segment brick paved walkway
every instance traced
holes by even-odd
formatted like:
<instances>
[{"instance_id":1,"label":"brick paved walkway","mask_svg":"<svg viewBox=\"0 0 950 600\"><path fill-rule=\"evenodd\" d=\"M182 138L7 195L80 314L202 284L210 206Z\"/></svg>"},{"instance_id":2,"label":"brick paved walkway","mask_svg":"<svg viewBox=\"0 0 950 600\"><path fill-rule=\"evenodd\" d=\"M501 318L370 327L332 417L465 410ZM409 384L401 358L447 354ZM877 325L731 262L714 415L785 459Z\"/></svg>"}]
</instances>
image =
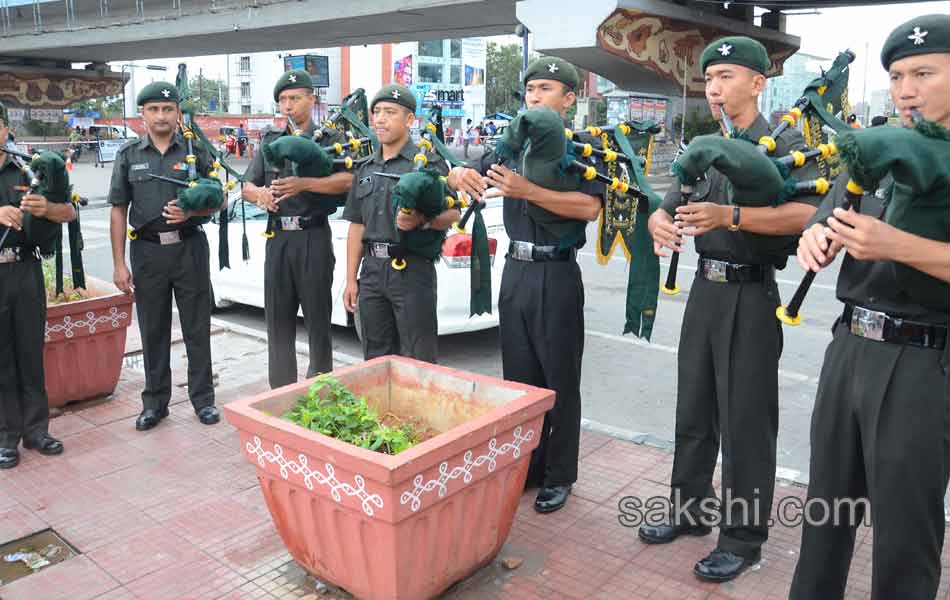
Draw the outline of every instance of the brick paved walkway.
<instances>
[{"instance_id":1,"label":"brick paved walkway","mask_svg":"<svg viewBox=\"0 0 950 600\"><path fill-rule=\"evenodd\" d=\"M0 544L51 527L82 553L77 557L0 588L2 600L171 600L180 599L263 600L349 597L337 591L317 596L314 581L290 559L272 525L252 468L240 450L236 432L225 421L211 428L198 424L182 387L175 387L170 418L149 433L134 431L143 376L133 368L125 368L119 389L111 399L73 407L51 422L52 433L65 441L66 454L50 459L25 450L19 468L0 472ZM501 599L777 599L786 597L799 546L799 529L774 527L760 566L725 585L702 584L692 576L692 564L713 548L715 537L687 538L667 546L649 547L637 542L635 529L620 526L617 501L628 494L643 498L666 495L672 458L667 451L584 431L579 481L566 508L546 516L532 511L533 491L524 494L511 537L497 561L443 595L450 600ZM266 347L260 340L221 330L212 337L220 405L266 388ZM860 530L848 599L868 598L870 579L871 532ZM177 385L184 374L183 345L173 345L173 365ZM802 487L779 484L776 497L805 495ZM524 564L511 572L499 566L501 558L521 558ZM950 578L944 576L939 598L950 598ZM131 334L128 349L135 351L137 342Z\"/></svg>"}]
</instances>

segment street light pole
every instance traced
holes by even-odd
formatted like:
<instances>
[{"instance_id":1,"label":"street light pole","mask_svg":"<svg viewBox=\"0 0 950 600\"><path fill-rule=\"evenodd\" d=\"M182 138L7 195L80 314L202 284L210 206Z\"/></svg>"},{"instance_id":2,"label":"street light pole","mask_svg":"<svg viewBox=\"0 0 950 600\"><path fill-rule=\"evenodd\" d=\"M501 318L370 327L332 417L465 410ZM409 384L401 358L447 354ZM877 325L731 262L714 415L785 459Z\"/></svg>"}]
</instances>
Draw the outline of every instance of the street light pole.
<instances>
[{"instance_id":1,"label":"street light pole","mask_svg":"<svg viewBox=\"0 0 950 600\"><path fill-rule=\"evenodd\" d=\"M140 68L143 66L131 63L126 63L121 65L120 72L123 85L122 90L123 127L123 134L127 139L127 120L126 97L126 82L124 77L125 69L127 68ZM167 67L160 65L146 65L143 67L148 70L161 71L166 71Z\"/></svg>"}]
</instances>

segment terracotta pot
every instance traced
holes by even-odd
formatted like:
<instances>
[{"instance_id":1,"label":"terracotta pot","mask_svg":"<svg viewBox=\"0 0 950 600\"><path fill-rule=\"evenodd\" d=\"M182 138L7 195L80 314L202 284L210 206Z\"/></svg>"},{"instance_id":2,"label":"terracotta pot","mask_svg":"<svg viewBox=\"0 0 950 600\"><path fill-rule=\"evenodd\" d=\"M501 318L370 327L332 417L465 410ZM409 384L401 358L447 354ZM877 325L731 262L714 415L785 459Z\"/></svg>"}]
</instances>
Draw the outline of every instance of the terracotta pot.
<instances>
[{"instance_id":1,"label":"terracotta pot","mask_svg":"<svg viewBox=\"0 0 950 600\"><path fill-rule=\"evenodd\" d=\"M310 380L225 405L225 415L239 431L246 457L258 467L258 478L277 530L294 559L318 578L341 587L364 600L430 599L491 561L501 549L509 533L525 481L531 451L537 446L544 413L553 406L555 392L389 355L332 372L353 392L362 396L381 413L420 417L441 434L394 456L369 451L311 431L280 418L307 392Z\"/></svg>"},{"instance_id":2,"label":"terracotta pot","mask_svg":"<svg viewBox=\"0 0 950 600\"><path fill-rule=\"evenodd\" d=\"M70 402L84 400L111 394L117 386L124 357L127 329L132 319L133 298L120 292L111 284L87 277L87 287L96 297L90 299L48 306L44 350L45 383L50 407L60 407Z\"/></svg>"}]
</instances>

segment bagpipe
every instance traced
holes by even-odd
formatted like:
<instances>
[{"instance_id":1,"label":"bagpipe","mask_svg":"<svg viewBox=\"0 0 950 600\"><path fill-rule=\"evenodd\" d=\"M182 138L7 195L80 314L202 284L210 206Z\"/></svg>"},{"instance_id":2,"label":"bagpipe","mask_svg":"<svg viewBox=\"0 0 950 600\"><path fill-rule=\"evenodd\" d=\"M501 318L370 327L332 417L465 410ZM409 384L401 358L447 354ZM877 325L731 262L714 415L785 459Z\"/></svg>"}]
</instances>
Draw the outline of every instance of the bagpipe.
<instances>
[{"instance_id":1,"label":"bagpipe","mask_svg":"<svg viewBox=\"0 0 950 600\"><path fill-rule=\"evenodd\" d=\"M883 220L893 227L921 237L950 243L950 160L950 131L935 122L928 121L915 111L913 127L904 128L884 126L843 132L837 139L843 161L848 167L850 178L842 208L859 210L861 197L865 190L876 190L888 174L893 179ZM920 304L941 311L950 311L950 284L903 264L894 262L893 266L899 287ZM808 271L788 305L777 308L776 317L787 325L798 325L801 321L799 310L816 273Z\"/></svg>"},{"instance_id":2,"label":"bagpipe","mask_svg":"<svg viewBox=\"0 0 950 600\"><path fill-rule=\"evenodd\" d=\"M829 71L809 83L800 98L767 136L752 141L744 132L736 130L722 106L721 111L724 136L714 135L700 136L694 139L672 167L680 185L681 205L691 201L696 185L703 180L708 169L713 166L728 179L734 191L733 201L739 206L776 206L798 195L807 194L825 195L830 189L830 183L840 170L838 148L831 136L853 130L836 114L847 110L847 92L849 65L855 58L854 52L847 50L839 54ZM786 129L796 127L801 120L805 134L807 151L793 151L784 156L774 158L778 138ZM666 281L662 288L663 293L675 296L680 290L676 283L679 253L672 254ZM820 176L814 180L797 181L791 177L792 171L813 162L817 164Z\"/></svg>"},{"instance_id":3,"label":"bagpipe","mask_svg":"<svg viewBox=\"0 0 950 600\"><path fill-rule=\"evenodd\" d=\"M229 267L229 248L227 232L227 206L225 202L225 192L234 189L242 180L242 175L231 166L225 157L205 135L195 121L197 105L190 92L186 63L179 63L175 84L178 91L180 114L178 129L186 143L187 152L185 160L189 172L185 181L151 173L147 175L152 179L176 185L180 188L176 195L177 206L184 211L203 211L220 208L219 233L219 268ZM196 148L203 149L213 158L209 170L203 174L199 173ZM138 231L164 218L160 215L140 227L128 229L127 236L131 241L137 239ZM244 245L245 261L248 257L248 246L245 234ZM225 181L221 181L219 172L224 169Z\"/></svg>"},{"instance_id":4,"label":"bagpipe","mask_svg":"<svg viewBox=\"0 0 950 600\"><path fill-rule=\"evenodd\" d=\"M411 214L414 209L430 220L453 208L465 209L465 213L454 226L455 235L467 235L466 227L469 220L474 220L470 237L470 315L491 313L491 262L489 241L482 211L486 202L469 198L463 193L453 194L446 184L446 178L436 169L431 167L430 155L434 155L446 163L449 168L461 165L444 144L441 106L433 106L427 114L418 145L420 151L414 158L414 170L401 176L377 171L374 175L398 180L392 191L391 200L394 214ZM447 235L445 231L430 229L401 230L397 229L401 254L390 262L395 270L405 270L407 255L415 255L436 260L440 255Z\"/></svg>"},{"instance_id":5,"label":"bagpipe","mask_svg":"<svg viewBox=\"0 0 950 600\"><path fill-rule=\"evenodd\" d=\"M577 191L583 180L605 183L605 207L601 219L601 236L610 211L610 248L622 239L628 258L635 254L628 281L627 312L624 332L650 339L657 304L659 267L646 226L648 215L660 205L660 198L650 187L643 172L644 159L634 150L633 144L658 132L659 128L652 123L624 122L612 127L590 127L576 131L565 128L561 116L553 110L541 107L525 111L512 120L495 147L496 161L522 160L522 176L543 188L556 191ZM586 222L562 217L532 203L527 203L526 210L533 220L557 237L561 248L574 247L585 237Z\"/></svg>"},{"instance_id":6,"label":"bagpipe","mask_svg":"<svg viewBox=\"0 0 950 600\"><path fill-rule=\"evenodd\" d=\"M28 180L28 185L18 189L27 193L41 195L51 203L73 203L77 214L77 218L67 224L73 287L85 289L85 276L81 253L83 248L79 219L79 207L87 202L73 191L65 159L57 152L45 151L31 156L17 151L11 136L0 150L8 155L15 165L21 170ZM62 231L62 224L47 219L35 217L29 213L23 213L22 229L28 243L37 246L43 257L55 256L56 295L64 293L64 277ZM9 226L0 237L0 249L2 249L10 231Z\"/></svg>"},{"instance_id":7,"label":"bagpipe","mask_svg":"<svg viewBox=\"0 0 950 600\"><path fill-rule=\"evenodd\" d=\"M288 125L291 135L281 137L270 143L263 145L261 149L266 167L275 177L280 171L280 166L289 167L294 176L317 178L326 177L336 172L351 170L371 157L378 140L373 132L368 128L366 118L367 113L365 92L361 87L348 95L328 119L315 128L313 135L309 139L288 114ZM265 237L272 238L276 228L277 214L269 213Z\"/></svg>"}]
</instances>

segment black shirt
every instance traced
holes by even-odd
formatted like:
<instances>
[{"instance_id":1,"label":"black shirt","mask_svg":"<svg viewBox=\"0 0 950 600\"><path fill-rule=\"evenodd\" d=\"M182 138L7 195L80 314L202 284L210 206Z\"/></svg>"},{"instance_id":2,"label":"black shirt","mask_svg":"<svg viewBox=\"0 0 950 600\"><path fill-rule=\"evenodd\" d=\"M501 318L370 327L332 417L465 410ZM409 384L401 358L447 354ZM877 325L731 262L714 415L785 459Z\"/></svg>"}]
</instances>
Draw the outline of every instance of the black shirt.
<instances>
[{"instance_id":1,"label":"black shirt","mask_svg":"<svg viewBox=\"0 0 950 600\"><path fill-rule=\"evenodd\" d=\"M694 237L697 252L704 257L744 264L771 264L780 270L786 266L788 256L795 253L800 235L773 236L742 231L732 232L726 229L718 229ZM726 177L712 167L707 174L706 180L696 186L696 191L693 195L693 202L708 202L725 205L731 204L731 185ZM787 129L776 140L776 149L772 156L781 157L792 151L805 148L804 138L797 130ZM660 207L672 216L676 215L676 207L681 204L681 196L678 185L674 185L667 193ZM760 114L746 133L755 141L771 133L766 121ZM818 165L811 161L806 166L792 171L792 176L799 181L815 179L819 176ZM813 195L799 195L790 201L819 206L823 198Z\"/></svg>"},{"instance_id":2,"label":"black shirt","mask_svg":"<svg viewBox=\"0 0 950 600\"><path fill-rule=\"evenodd\" d=\"M895 269L896 263L892 261L859 261L846 253L838 277L836 294L840 301L887 313L892 316L930 323L950 325L950 311L944 309L950 297L950 285L921 273L921 277L933 280L925 294L900 283ZM842 206L850 173L844 169L808 226L825 220L836 206ZM885 180L875 193L866 193L862 196L860 213L883 220L891 188L889 180ZM932 292L935 287L944 290L942 294Z\"/></svg>"},{"instance_id":3,"label":"black shirt","mask_svg":"<svg viewBox=\"0 0 950 600\"><path fill-rule=\"evenodd\" d=\"M345 200L346 194L332 195L309 192L303 192L279 202L278 216L327 216L333 213ZM245 180L259 186L269 186L275 179L293 176L292 163L286 160L284 165L265 165L264 157L262 152L258 152L254 157L245 174ZM268 144L285 135L292 135L287 129L269 128L262 135L261 146ZM302 130L304 136L311 139L317 127L312 121L306 130ZM331 139L327 143L342 141L342 133Z\"/></svg>"},{"instance_id":4,"label":"black shirt","mask_svg":"<svg viewBox=\"0 0 950 600\"><path fill-rule=\"evenodd\" d=\"M561 240L549 230L535 221L527 211L527 201L521 199L503 198L503 220L509 240L529 242L542 246L559 246ZM603 197L605 190L605 184L596 180L589 181L582 178L577 191L598 198L603 204ZM491 165L497 163L497 157L493 151L483 155L480 161L472 166L482 174L486 175ZM574 248L580 249L586 244L586 230ZM516 172L524 171L520 163L518 167L507 166ZM586 226L586 221L578 220L578 223L582 223Z\"/></svg>"},{"instance_id":5,"label":"black shirt","mask_svg":"<svg viewBox=\"0 0 950 600\"><path fill-rule=\"evenodd\" d=\"M354 181L349 193L342 217L352 223L364 225L363 242L371 242L399 243L399 237L395 222L395 208L391 200L392 190L398 182L396 179L374 175L375 171L400 175L411 172L415 167L413 159L421 151L410 138L395 157L388 160L383 159L381 146L376 149L371 159L361 165L354 174ZM428 166L433 167L443 175L448 173L447 165L443 160L430 154Z\"/></svg>"},{"instance_id":6,"label":"black shirt","mask_svg":"<svg viewBox=\"0 0 950 600\"><path fill-rule=\"evenodd\" d=\"M130 205L129 222L132 229L157 232L188 228L203 223L205 218L195 217L183 223L171 225L161 216L165 206L176 197L181 187L171 183L150 178L150 173L184 181L188 180L188 165L185 160L188 153L187 141L177 131L164 155L155 148L148 134L137 140L128 141L117 153L114 164L108 202L114 206ZM195 150L198 177L206 177L213 161L209 152L196 142Z\"/></svg>"},{"instance_id":7,"label":"black shirt","mask_svg":"<svg viewBox=\"0 0 950 600\"><path fill-rule=\"evenodd\" d=\"M26 194L22 191L16 189L16 187L28 185L28 181L25 175L14 163L12 159L8 158L0 168L0 206L19 206L20 199ZM26 239L24 233L11 228L2 247L7 248L26 245ZM0 238L7 231L6 227L0 227Z\"/></svg>"}]
</instances>

